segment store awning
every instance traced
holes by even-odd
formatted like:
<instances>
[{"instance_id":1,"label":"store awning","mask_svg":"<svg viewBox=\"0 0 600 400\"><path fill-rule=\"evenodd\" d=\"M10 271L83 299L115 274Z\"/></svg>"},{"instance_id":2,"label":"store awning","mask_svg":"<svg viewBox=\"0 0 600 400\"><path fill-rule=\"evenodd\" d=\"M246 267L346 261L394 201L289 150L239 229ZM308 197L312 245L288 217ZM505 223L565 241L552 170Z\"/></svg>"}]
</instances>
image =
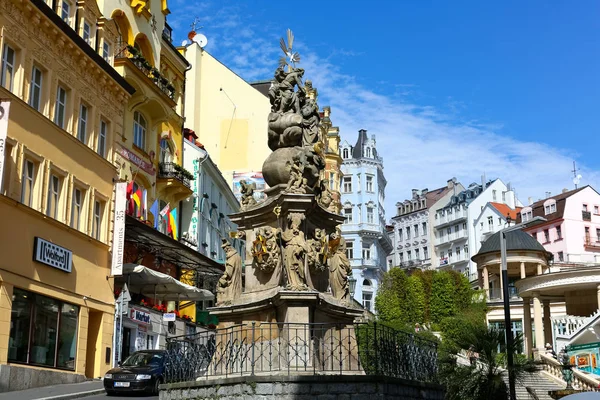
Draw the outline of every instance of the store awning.
<instances>
[{"instance_id":1,"label":"store awning","mask_svg":"<svg viewBox=\"0 0 600 400\"><path fill-rule=\"evenodd\" d=\"M179 281L171 276L151 269L141 265L131 264L123 264L123 278L131 292L138 293L150 298L155 298L156 300L171 301L180 300L194 301L213 300L214 296L210 291L192 286Z\"/></svg>"}]
</instances>

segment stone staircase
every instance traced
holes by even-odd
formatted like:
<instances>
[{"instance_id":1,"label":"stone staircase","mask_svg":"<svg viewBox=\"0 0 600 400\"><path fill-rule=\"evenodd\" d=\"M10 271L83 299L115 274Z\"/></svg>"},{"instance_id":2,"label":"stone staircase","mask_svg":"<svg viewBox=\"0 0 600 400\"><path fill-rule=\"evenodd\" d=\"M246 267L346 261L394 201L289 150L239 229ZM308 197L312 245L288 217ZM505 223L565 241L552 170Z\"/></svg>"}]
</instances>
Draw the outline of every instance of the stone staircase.
<instances>
[{"instance_id":1,"label":"stone staircase","mask_svg":"<svg viewBox=\"0 0 600 400\"><path fill-rule=\"evenodd\" d=\"M539 400L552 400L547 391L563 389L565 386L558 383L548 377L545 377L543 373L531 373L525 375L521 381L516 381L516 392L517 400L533 400L537 398L533 394L534 392Z\"/></svg>"}]
</instances>

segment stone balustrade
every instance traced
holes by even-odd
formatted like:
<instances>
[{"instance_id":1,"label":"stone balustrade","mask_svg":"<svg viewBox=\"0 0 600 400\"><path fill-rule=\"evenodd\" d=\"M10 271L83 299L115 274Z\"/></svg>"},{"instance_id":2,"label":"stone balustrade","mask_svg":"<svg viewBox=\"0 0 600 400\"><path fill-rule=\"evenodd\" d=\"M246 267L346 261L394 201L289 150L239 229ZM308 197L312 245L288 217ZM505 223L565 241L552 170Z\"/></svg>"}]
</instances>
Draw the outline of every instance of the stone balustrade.
<instances>
[{"instance_id":1,"label":"stone balustrade","mask_svg":"<svg viewBox=\"0 0 600 400\"><path fill-rule=\"evenodd\" d=\"M572 386L576 389L586 391L597 391L600 385L600 381L574 368L573 370L573 375ZM556 378L565 384L566 384L563 380L562 369L562 365L554 358L546 354L540 354L541 365L543 370Z\"/></svg>"}]
</instances>

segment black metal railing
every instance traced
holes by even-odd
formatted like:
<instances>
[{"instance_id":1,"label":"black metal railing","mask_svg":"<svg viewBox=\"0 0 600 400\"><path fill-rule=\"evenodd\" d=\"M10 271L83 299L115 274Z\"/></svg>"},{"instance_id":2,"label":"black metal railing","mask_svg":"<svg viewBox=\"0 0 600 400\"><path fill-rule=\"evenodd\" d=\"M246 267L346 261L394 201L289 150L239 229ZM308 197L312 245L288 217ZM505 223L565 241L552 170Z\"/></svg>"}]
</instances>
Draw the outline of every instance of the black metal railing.
<instances>
[{"instance_id":1,"label":"black metal railing","mask_svg":"<svg viewBox=\"0 0 600 400\"><path fill-rule=\"evenodd\" d=\"M186 173L181 166L171 162L167 162L165 163L159 163L158 176L160 178L173 178L178 180L182 183L187 187L190 188L191 184L190 183L191 179Z\"/></svg>"},{"instance_id":2,"label":"black metal railing","mask_svg":"<svg viewBox=\"0 0 600 400\"><path fill-rule=\"evenodd\" d=\"M361 323L352 325L336 324L254 323L198 333L194 335L168 338L165 368L165 379L166 383L198 380L198 378L215 378L277 374L328 375L349 375L356 374L381 375L425 382L437 382L437 344L432 341L378 324Z\"/></svg>"},{"instance_id":3,"label":"black metal railing","mask_svg":"<svg viewBox=\"0 0 600 400\"><path fill-rule=\"evenodd\" d=\"M116 54L115 59L127 59L141 71L145 75L166 95L172 100L174 101L175 97L175 88L163 75L146 60L138 50L130 46L125 46Z\"/></svg>"},{"instance_id":4,"label":"black metal railing","mask_svg":"<svg viewBox=\"0 0 600 400\"><path fill-rule=\"evenodd\" d=\"M585 221L591 221L591 212L587 211L582 211L582 219Z\"/></svg>"}]
</instances>

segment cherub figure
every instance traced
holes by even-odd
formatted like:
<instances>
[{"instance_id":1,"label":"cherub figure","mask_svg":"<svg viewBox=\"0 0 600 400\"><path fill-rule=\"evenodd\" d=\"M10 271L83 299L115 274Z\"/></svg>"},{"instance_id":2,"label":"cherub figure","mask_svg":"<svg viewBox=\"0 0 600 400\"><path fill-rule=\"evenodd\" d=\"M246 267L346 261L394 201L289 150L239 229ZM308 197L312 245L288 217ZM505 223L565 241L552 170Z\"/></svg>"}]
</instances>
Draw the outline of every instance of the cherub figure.
<instances>
[{"instance_id":1,"label":"cherub figure","mask_svg":"<svg viewBox=\"0 0 600 400\"><path fill-rule=\"evenodd\" d=\"M249 183L245 180L240 180L240 191L241 195L240 208L244 210L258 203L254 197L254 191L256 188L256 183Z\"/></svg>"}]
</instances>

